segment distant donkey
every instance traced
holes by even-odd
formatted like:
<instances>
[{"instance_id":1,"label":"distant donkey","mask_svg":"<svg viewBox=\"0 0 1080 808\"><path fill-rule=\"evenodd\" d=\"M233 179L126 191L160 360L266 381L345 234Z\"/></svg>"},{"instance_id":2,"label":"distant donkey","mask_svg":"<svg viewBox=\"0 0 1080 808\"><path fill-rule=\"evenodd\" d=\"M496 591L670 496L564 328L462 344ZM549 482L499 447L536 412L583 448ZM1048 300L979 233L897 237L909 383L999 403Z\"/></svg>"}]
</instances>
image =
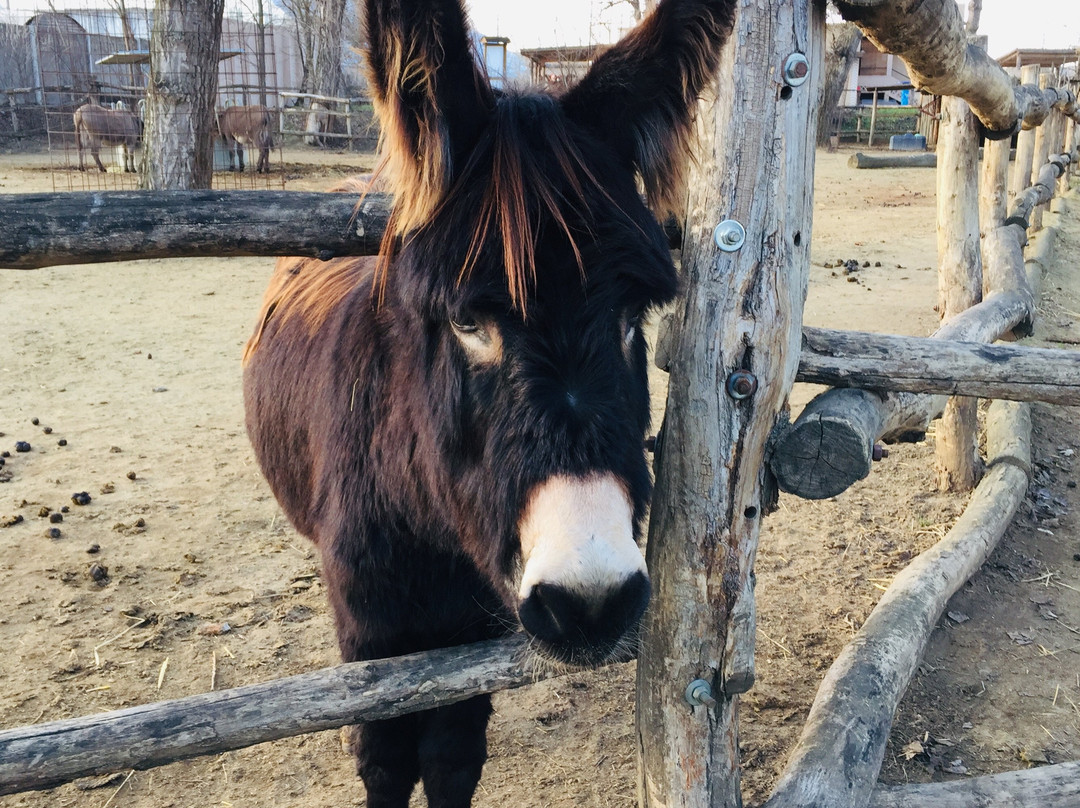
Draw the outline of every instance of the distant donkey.
<instances>
[{"instance_id":1,"label":"distant donkey","mask_svg":"<svg viewBox=\"0 0 1080 808\"><path fill-rule=\"evenodd\" d=\"M99 156L99 152L102 145L121 148L123 153L123 171L130 173L135 173L134 158L134 150L142 132L142 123L136 115L121 106L114 110L91 103L80 106L75 112L73 116L80 171L85 171L84 158L84 148L88 148L101 172L107 171Z\"/></svg>"},{"instance_id":2,"label":"distant donkey","mask_svg":"<svg viewBox=\"0 0 1080 808\"><path fill-rule=\"evenodd\" d=\"M317 544L344 660L376 659L488 639L521 629L538 655L579 668L632 657L651 586L638 544L652 486L643 442L650 418L643 322L651 309L674 298L679 284L664 232L654 215L678 204L699 94L713 78L734 17L735 0L664 0L638 28L598 57L582 81L558 96L534 89L494 90L477 62L461 0L366 0L369 80L382 130L395 202L380 258L282 259L271 280L255 333L246 347L245 394L248 432L269 485L294 526ZM422 780L430 808L467 808L486 758L490 696L481 695L429 711L358 725L349 739L371 808L406 808L415 784Z\"/></svg>"},{"instance_id":3,"label":"distant donkey","mask_svg":"<svg viewBox=\"0 0 1080 808\"><path fill-rule=\"evenodd\" d=\"M234 150L240 173L244 171L244 147L251 147L259 149L259 155L255 169L256 173L269 173L269 151L273 147L272 130L272 114L268 108L260 104L244 106L233 106L225 108L218 113L219 132L229 154L230 171L235 171Z\"/></svg>"}]
</instances>

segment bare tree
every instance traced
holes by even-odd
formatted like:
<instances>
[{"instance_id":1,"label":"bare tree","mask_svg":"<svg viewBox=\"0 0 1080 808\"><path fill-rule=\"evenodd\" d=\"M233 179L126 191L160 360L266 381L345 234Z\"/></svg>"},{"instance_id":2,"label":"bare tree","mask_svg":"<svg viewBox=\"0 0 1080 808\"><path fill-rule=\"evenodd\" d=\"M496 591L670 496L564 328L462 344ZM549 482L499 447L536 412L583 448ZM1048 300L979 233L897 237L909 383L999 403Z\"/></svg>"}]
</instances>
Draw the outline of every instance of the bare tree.
<instances>
[{"instance_id":1,"label":"bare tree","mask_svg":"<svg viewBox=\"0 0 1080 808\"><path fill-rule=\"evenodd\" d=\"M634 17L635 23L639 22L655 8L657 0L609 0L602 10L605 10L613 8L624 3L630 5Z\"/></svg>"},{"instance_id":2,"label":"bare tree","mask_svg":"<svg viewBox=\"0 0 1080 808\"><path fill-rule=\"evenodd\" d=\"M862 40L861 33L855 24L847 22L829 24L826 41L825 58L825 79L823 83L823 112L818 119L818 134L817 141L819 145L826 145L839 122L839 111L838 107L852 63L857 59Z\"/></svg>"},{"instance_id":3,"label":"bare tree","mask_svg":"<svg viewBox=\"0 0 1080 808\"><path fill-rule=\"evenodd\" d=\"M144 184L152 190L210 188L212 176L212 142L214 134L213 108L217 87L217 71L224 0L155 0L153 27L151 33L150 78L147 97L146 132L142 172Z\"/></svg>"},{"instance_id":4,"label":"bare tree","mask_svg":"<svg viewBox=\"0 0 1080 808\"><path fill-rule=\"evenodd\" d=\"M313 81L314 93L334 97L341 95L344 84L342 69L342 39L346 0L315 0L313 72Z\"/></svg>"},{"instance_id":5,"label":"bare tree","mask_svg":"<svg viewBox=\"0 0 1080 808\"><path fill-rule=\"evenodd\" d=\"M274 0L275 4L286 12L293 23L294 31L301 62L302 72L299 92L311 92L314 74L313 63L315 48L315 27L316 7L318 0Z\"/></svg>"}]
</instances>

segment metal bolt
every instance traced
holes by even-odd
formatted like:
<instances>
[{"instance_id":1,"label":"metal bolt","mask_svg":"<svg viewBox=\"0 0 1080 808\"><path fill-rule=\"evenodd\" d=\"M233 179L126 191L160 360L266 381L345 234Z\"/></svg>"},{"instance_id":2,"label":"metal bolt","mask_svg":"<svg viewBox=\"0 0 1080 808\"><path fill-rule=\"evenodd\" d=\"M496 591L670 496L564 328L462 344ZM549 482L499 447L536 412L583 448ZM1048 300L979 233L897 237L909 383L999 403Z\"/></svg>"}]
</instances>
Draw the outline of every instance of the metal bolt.
<instances>
[{"instance_id":1,"label":"metal bolt","mask_svg":"<svg viewBox=\"0 0 1080 808\"><path fill-rule=\"evenodd\" d=\"M809 63L806 57L800 53L793 53L787 59L784 66L783 74L784 82L790 86L798 86L802 84L807 80L809 72Z\"/></svg>"},{"instance_id":2,"label":"metal bolt","mask_svg":"<svg viewBox=\"0 0 1080 808\"><path fill-rule=\"evenodd\" d=\"M872 451L872 461L879 461L889 456L889 450L880 444L874 444Z\"/></svg>"},{"instance_id":3,"label":"metal bolt","mask_svg":"<svg viewBox=\"0 0 1080 808\"><path fill-rule=\"evenodd\" d=\"M716 707L717 702L712 693L711 685L705 679L694 679L687 687L685 693L685 698L688 703L693 706L705 706L711 709Z\"/></svg>"},{"instance_id":4,"label":"metal bolt","mask_svg":"<svg viewBox=\"0 0 1080 808\"><path fill-rule=\"evenodd\" d=\"M714 241L719 249L726 252L734 252L741 248L745 240L746 233L744 227L737 221L730 218L719 223L714 230Z\"/></svg>"},{"instance_id":5,"label":"metal bolt","mask_svg":"<svg viewBox=\"0 0 1080 808\"><path fill-rule=\"evenodd\" d=\"M735 400L745 400L754 394L758 387L758 382L755 376L747 370L736 370L731 373L727 379L726 388L728 394Z\"/></svg>"}]
</instances>

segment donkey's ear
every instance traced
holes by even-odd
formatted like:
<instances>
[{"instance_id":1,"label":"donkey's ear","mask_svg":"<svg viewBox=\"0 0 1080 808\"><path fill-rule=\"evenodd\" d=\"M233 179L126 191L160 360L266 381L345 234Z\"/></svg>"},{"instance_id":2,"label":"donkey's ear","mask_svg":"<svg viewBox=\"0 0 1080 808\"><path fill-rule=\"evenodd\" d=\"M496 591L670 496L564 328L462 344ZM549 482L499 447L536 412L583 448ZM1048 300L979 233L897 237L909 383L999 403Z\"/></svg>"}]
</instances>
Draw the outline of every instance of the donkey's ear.
<instances>
[{"instance_id":1,"label":"donkey's ear","mask_svg":"<svg viewBox=\"0 0 1080 808\"><path fill-rule=\"evenodd\" d=\"M473 146L494 104L494 95L476 61L461 0L366 0L366 24L369 78L382 131L384 157L395 196L394 230L399 234L426 222L449 188L457 168Z\"/></svg>"},{"instance_id":2,"label":"donkey's ear","mask_svg":"<svg viewBox=\"0 0 1080 808\"><path fill-rule=\"evenodd\" d=\"M692 124L698 98L717 71L721 48L733 28L736 0L664 0L641 24L611 48L598 57L583 79L563 97L564 107L571 118L599 133L623 159L636 168L642 179L650 206L658 214L672 212L679 202L689 152Z\"/></svg>"}]
</instances>

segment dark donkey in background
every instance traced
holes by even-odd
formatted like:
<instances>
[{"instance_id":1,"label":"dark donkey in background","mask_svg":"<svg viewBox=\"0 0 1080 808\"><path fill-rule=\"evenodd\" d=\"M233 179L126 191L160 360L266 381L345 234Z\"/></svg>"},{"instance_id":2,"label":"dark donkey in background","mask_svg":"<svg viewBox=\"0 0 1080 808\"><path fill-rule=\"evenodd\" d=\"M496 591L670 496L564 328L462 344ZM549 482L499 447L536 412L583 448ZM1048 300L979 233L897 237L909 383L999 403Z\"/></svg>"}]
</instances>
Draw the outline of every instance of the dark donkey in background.
<instances>
[{"instance_id":1,"label":"dark donkey in background","mask_svg":"<svg viewBox=\"0 0 1080 808\"><path fill-rule=\"evenodd\" d=\"M344 660L381 658L505 635L520 623L538 654L575 666L595 666L629 656L650 593L645 565L636 541L651 492L643 443L650 416L642 320L650 308L673 299L678 284L663 231L639 196L638 177L654 210L667 210L678 196L697 98L715 71L734 14L731 0L666 0L642 25L600 57L580 83L558 98L537 90L495 93L476 64L460 0L367 0L370 71L396 202L380 258L280 261L246 354L245 392L249 433L270 486L295 527L318 545ZM403 808L421 778L432 807L469 806L485 757L490 698L482 695L448 707L353 728L351 742L371 808Z\"/></svg>"}]
</instances>

